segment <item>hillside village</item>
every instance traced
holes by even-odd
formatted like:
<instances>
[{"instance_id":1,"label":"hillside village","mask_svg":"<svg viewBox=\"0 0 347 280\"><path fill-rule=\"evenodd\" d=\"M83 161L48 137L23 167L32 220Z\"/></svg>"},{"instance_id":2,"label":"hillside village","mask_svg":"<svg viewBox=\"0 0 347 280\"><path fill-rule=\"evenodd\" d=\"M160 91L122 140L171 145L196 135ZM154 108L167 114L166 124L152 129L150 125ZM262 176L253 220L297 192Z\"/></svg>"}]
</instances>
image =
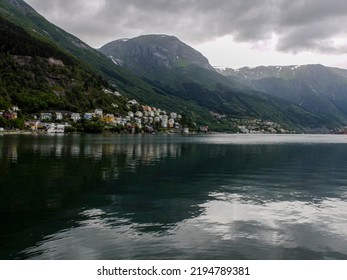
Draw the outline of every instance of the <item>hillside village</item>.
<instances>
[{"instance_id":1,"label":"hillside village","mask_svg":"<svg viewBox=\"0 0 347 280\"><path fill-rule=\"evenodd\" d=\"M128 100L126 107L128 111L126 115L122 115L117 112L118 104L112 104L115 110L115 114L105 113L103 109L99 108L86 112L49 111L30 116L32 118L24 121L24 129L32 131L54 133L75 132L73 131L86 132L101 132L106 129L112 132L139 133L154 133L160 131L164 131L188 133L197 130L196 124L188 120L181 115L175 112L170 112L157 108L141 104L134 99ZM0 118L4 118L11 121L18 119L20 112L20 108L14 106L10 109L0 111ZM103 93L116 95L118 97L125 98L118 92L112 92L105 88ZM197 128L204 132L208 132L208 127ZM5 131L2 127L0 131Z\"/></svg>"},{"instance_id":2,"label":"hillside village","mask_svg":"<svg viewBox=\"0 0 347 280\"><path fill-rule=\"evenodd\" d=\"M37 132L57 133L74 132L86 132L97 133L106 130L119 133L146 133L167 132L187 134L193 132L199 132L206 133L210 131L208 126L198 126L193 122L185 118L181 115L175 112L167 112L161 109L141 104L134 99L127 100L127 107L128 111L126 115L104 113L103 109L97 108L88 112L76 112L56 111L42 112L36 115L30 116L33 118L24 122L23 128L28 131ZM286 129L277 123L258 119L228 119L229 122L234 123L237 133L250 134L258 133L265 134L280 134L295 133L294 131ZM12 121L17 120L21 110L16 105L10 109L0 111L0 118L6 119ZM228 117L216 113L210 112L217 120L222 122ZM4 132L5 128L0 126L0 132ZM114 104L115 110L118 105ZM117 96L121 96L117 91ZM8 129L13 130L13 128Z\"/></svg>"},{"instance_id":3,"label":"hillside village","mask_svg":"<svg viewBox=\"0 0 347 280\"><path fill-rule=\"evenodd\" d=\"M209 126L201 126L197 127L197 124L175 112L170 112L157 108L141 104L134 99L127 100L127 106L128 111L126 115L105 113L103 109L97 108L93 110L86 112L48 111L31 116L31 119L25 121L23 127L26 131L37 132L55 133L76 132L83 132L98 133L106 130L111 132L124 133L147 133L166 132L187 134L193 132L200 132L205 133L209 132ZM277 123L258 119L228 119L228 122L233 123L238 133L249 134L259 133L264 134L280 134L295 133L294 131L286 129ZM0 110L0 118L14 121L18 119L21 111L16 105L11 108L6 110ZM227 116L212 112L210 112L218 121L222 122L227 119ZM124 98L119 92L111 92L119 97ZM0 132L4 132L5 128L0 126ZM111 93L110 90L104 89L104 93ZM118 105L112 104L117 112ZM15 128L8 128L12 130Z\"/></svg>"},{"instance_id":4,"label":"hillside village","mask_svg":"<svg viewBox=\"0 0 347 280\"><path fill-rule=\"evenodd\" d=\"M119 106L115 103L111 104L114 109L114 113L104 112L103 108L96 108L87 112L74 112L53 110L41 112L30 116L21 117L21 110L18 106L14 106L6 110L0 110L0 128L0 132L4 132L5 128L11 131L21 129L32 132L55 133L77 132L98 133L105 131L117 133L149 133L164 132L188 134L194 132L209 133L209 126L197 126L195 122L175 112L168 112L164 110L146 105L140 104L136 99L128 99L118 92L107 89L103 89L104 94L112 94L119 98L126 100L126 114L119 114ZM222 122L226 121L232 124L236 133L251 134L257 133L266 134L280 134L295 133L294 131L286 129L279 124L274 122L248 118L244 119L229 119L226 115L222 115L214 112L209 112L218 122ZM6 120L16 124L11 126L5 126L2 120Z\"/></svg>"}]
</instances>

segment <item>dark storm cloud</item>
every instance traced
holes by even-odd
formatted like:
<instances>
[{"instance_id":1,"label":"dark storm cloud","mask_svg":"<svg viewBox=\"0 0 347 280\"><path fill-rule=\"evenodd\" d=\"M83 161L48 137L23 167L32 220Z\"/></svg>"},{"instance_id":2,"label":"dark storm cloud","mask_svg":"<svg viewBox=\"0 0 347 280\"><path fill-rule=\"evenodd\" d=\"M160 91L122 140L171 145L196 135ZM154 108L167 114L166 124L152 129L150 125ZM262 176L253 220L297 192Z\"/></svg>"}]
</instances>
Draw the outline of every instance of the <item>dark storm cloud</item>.
<instances>
[{"instance_id":1,"label":"dark storm cloud","mask_svg":"<svg viewBox=\"0 0 347 280\"><path fill-rule=\"evenodd\" d=\"M299 52L305 50L312 50L320 52L345 52L346 46L337 45L333 38L346 35L344 26L347 21L347 1L342 0L213 0L76 0L28 0L27 2L52 21L95 46L97 46L117 38L137 36L141 34L158 33L173 34L190 43L208 41L214 38L230 34L237 41L254 43L271 38L275 33L279 40L277 48L283 51Z\"/></svg>"}]
</instances>

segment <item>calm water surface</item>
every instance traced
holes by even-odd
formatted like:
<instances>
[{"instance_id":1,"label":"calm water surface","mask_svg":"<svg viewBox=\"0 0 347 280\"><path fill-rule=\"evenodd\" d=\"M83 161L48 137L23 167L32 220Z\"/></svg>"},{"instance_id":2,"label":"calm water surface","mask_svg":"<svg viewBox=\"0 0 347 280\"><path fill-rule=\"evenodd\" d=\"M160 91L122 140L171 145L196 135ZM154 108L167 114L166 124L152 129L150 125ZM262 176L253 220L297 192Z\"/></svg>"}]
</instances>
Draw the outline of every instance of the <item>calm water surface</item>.
<instances>
[{"instance_id":1,"label":"calm water surface","mask_svg":"<svg viewBox=\"0 0 347 280\"><path fill-rule=\"evenodd\" d=\"M50 136L0 135L0 259L347 259L347 136L327 135L208 135L199 136L159 135L94 136L87 135Z\"/></svg>"}]
</instances>

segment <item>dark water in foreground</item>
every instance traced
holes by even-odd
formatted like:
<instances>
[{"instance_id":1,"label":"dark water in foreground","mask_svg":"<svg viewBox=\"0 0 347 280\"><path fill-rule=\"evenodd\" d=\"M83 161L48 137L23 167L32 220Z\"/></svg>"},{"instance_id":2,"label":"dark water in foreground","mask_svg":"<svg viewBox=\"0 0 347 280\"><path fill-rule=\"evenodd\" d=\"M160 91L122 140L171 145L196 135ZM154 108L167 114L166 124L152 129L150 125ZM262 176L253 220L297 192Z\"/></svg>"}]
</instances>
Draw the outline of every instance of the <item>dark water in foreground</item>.
<instances>
[{"instance_id":1,"label":"dark water in foreground","mask_svg":"<svg viewBox=\"0 0 347 280\"><path fill-rule=\"evenodd\" d=\"M153 136L0 136L0 259L347 259L347 136L322 136L294 135L290 136L250 135L218 135L196 136L159 135Z\"/></svg>"}]
</instances>

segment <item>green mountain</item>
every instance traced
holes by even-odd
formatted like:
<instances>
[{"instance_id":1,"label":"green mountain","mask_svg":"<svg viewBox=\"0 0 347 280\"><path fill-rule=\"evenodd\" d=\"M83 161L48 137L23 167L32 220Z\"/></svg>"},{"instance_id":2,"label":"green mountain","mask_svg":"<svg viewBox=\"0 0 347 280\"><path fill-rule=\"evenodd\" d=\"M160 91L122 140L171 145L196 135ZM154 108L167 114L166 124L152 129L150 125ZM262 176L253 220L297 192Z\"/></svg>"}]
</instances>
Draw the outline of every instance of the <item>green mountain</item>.
<instances>
[{"instance_id":1,"label":"green mountain","mask_svg":"<svg viewBox=\"0 0 347 280\"><path fill-rule=\"evenodd\" d=\"M13 104L19 106L24 114L35 113L46 110L54 110L84 111L94 108L102 107L109 111L114 110L111 104L117 104L121 109L125 110L125 101L110 94L107 94L102 90L110 87L109 83L99 75L95 74L91 69L85 67L84 63L62 49L46 40L34 36L29 33L23 28L0 16L0 109L5 109L10 108Z\"/></svg>"},{"instance_id":2,"label":"green mountain","mask_svg":"<svg viewBox=\"0 0 347 280\"><path fill-rule=\"evenodd\" d=\"M308 112L279 98L270 97L237 81L233 81L217 72L208 62L204 56L175 37L164 35L147 35L129 39L123 39L110 42L98 50L110 58L115 64L123 67L142 77L154 86L172 95L194 102L210 111L229 116L231 118L245 118L249 117L275 121L293 127L318 127L330 124L329 120L324 120L319 116Z\"/></svg>"},{"instance_id":3,"label":"green mountain","mask_svg":"<svg viewBox=\"0 0 347 280\"><path fill-rule=\"evenodd\" d=\"M250 68L232 69L221 70L220 72L234 81L237 81L257 90L264 92L272 96L278 97L294 103L307 111L320 116L325 120L334 126L347 125L347 70L327 67L320 65L305 65L303 66L275 66Z\"/></svg>"},{"instance_id":4,"label":"green mountain","mask_svg":"<svg viewBox=\"0 0 347 280\"><path fill-rule=\"evenodd\" d=\"M181 67L189 65L195 65L205 69L215 71L206 58L200 53L173 36L161 35L144 35L131 39L120 39L107 44L99 49L99 51L111 58L113 62L119 65L124 65L128 68L136 71L140 75L149 77L154 73L158 73L163 69L172 69L176 67Z\"/></svg>"}]
</instances>

